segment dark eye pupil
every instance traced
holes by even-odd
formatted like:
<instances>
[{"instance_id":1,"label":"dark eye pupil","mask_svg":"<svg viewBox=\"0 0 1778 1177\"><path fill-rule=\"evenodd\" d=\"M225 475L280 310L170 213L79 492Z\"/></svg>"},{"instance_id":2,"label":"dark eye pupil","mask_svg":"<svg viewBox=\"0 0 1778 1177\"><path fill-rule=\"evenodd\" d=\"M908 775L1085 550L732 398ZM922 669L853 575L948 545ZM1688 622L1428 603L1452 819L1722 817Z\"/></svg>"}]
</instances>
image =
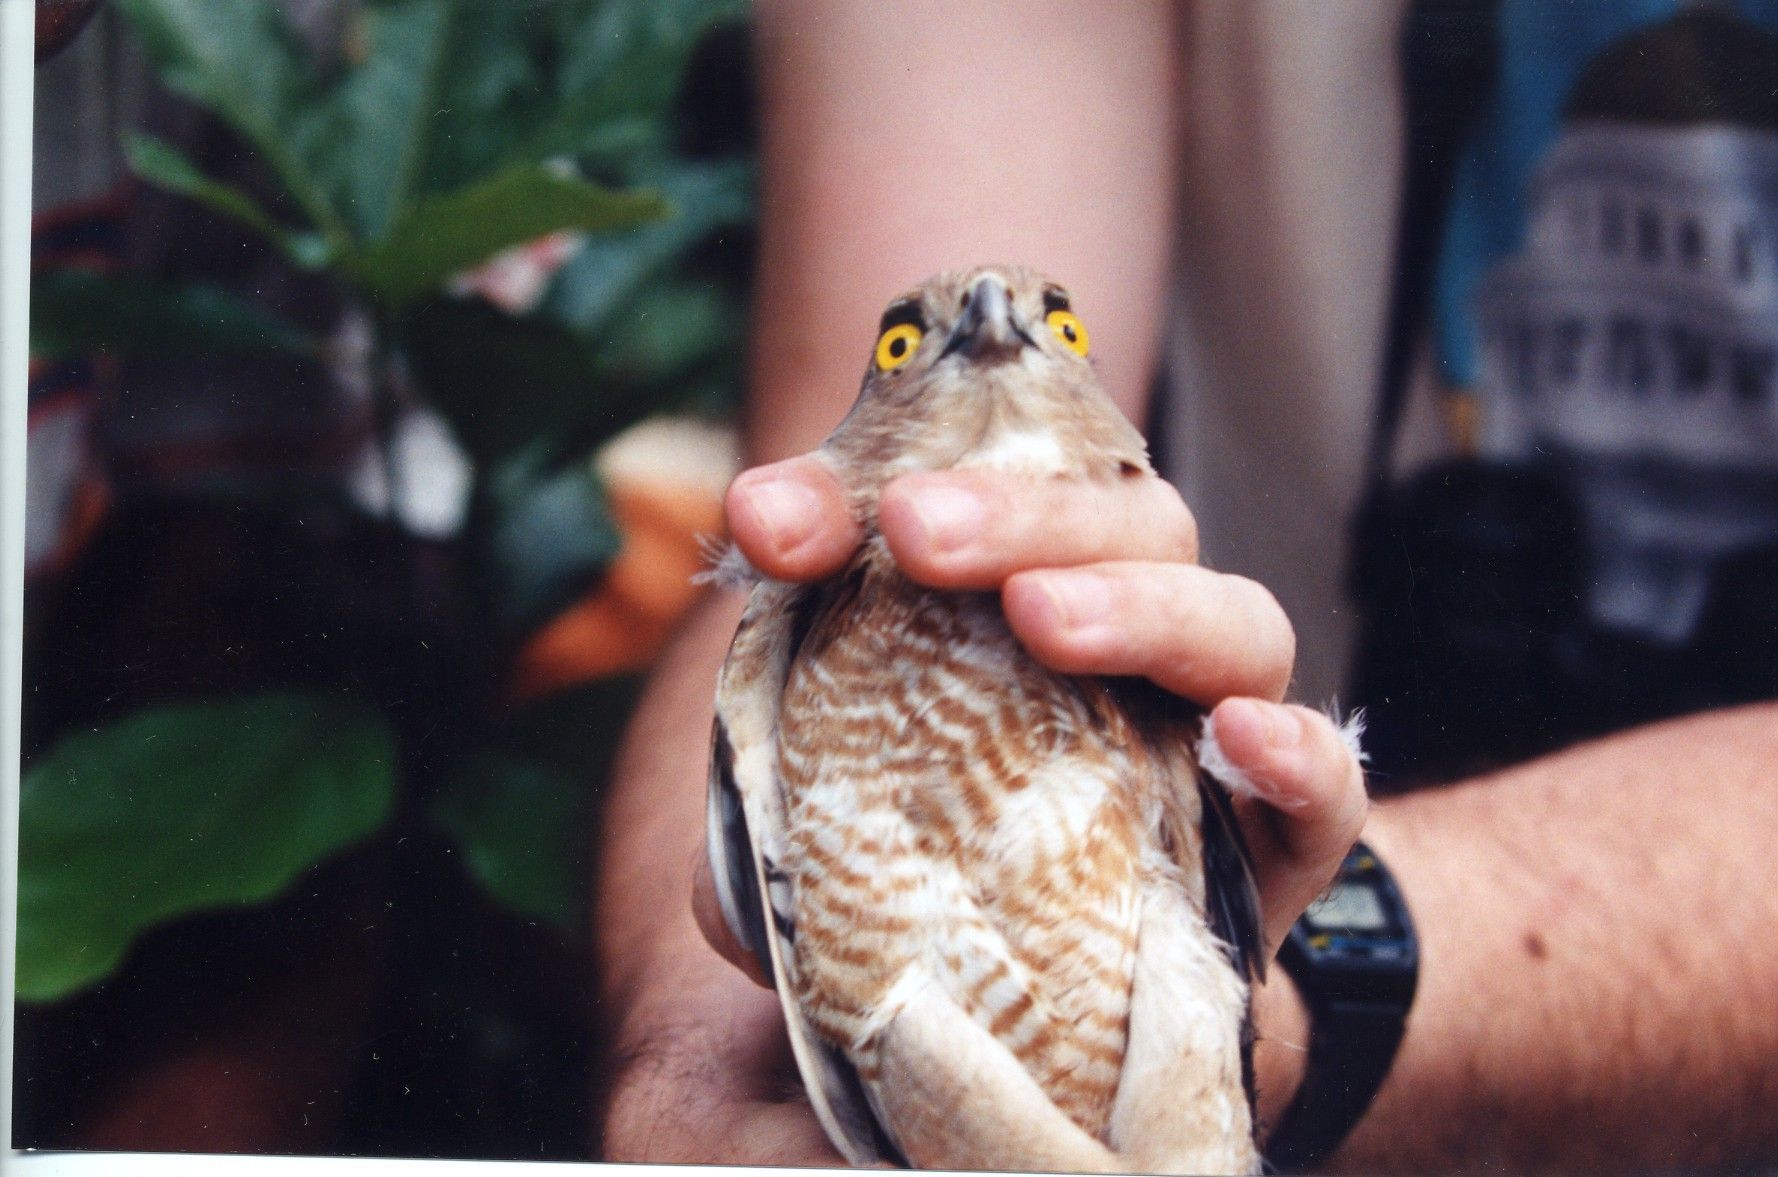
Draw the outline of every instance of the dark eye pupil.
<instances>
[{"instance_id":1,"label":"dark eye pupil","mask_svg":"<svg viewBox=\"0 0 1778 1177\"><path fill-rule=\"evenodd\" d=\"M1070 323L1063 325L1063 333L1066 339L1071 343L1077 341L1077 335L1075 327Z\"/></svg>"},{"instance_id":2,"label":"dark eye pupil","mask_svg":"<svg viewBox=\"0 0 1778 1177\"><path fill-rule=\"evenodd\" d=\"M905 337L898 336L889 343L888 351L892 358L900 359L907 351L907 341Z\"/></svg>"}]
</instances>

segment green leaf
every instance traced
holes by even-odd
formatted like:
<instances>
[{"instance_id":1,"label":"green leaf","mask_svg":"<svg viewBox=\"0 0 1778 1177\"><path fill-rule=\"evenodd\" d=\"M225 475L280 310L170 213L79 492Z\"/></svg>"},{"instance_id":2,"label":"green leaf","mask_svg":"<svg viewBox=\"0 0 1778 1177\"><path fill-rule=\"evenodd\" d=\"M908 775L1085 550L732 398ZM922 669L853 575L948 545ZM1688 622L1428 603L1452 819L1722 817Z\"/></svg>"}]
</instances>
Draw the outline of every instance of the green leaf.
<instances>
[{"instance_id":1,"label":"green leaf","mask_svg":"<svg viewBox=\"0 0 1778 1177\"><path fill-rule=\"evenodd\" d=\"M116 0L115 7L125 16L167 85L243 131L256 147L279 136L280 122L298 103L312 97L318 85L301 42L273 4L236 4L232 0Z\"/></svg>"},{"instance_id":2,"label":"green leaf","mask_svg":"<svg viewBox=\"0 0 1778 1177\"><path fill-rule=\"evenodd\" d=\"M123 357L185 357L225 354L319 354L320 342L302 330L223 289L198 283L161 283L128 276L107 276L81 271L43 273L31 283L30 350L40 358L105 354Z\"/></svg>"},{"instance_id":3,"label":"green leaf","mask_svg":"<svg viewBox=\"0 0 1778 1177\"><path fill-rule=\"evenodd\" d=\"M579 934L585 906L582 897L590 881L585 845L589 834L586 812L592 782L534 762L487 753L468 757L433 805L431 818L460 844L468 869L493 897L522 914L548 922L570 935Z\"/></svg>"},{"instance_id":4,"label":"green leaf","mask_svg":"<svg viewBox=\"0 0 1778 1177\"><path fill-rule=\"evenodd\" d=\"M514 159L540 160L557 154L585 154L611 123L635 119L661 120L679 90L693 49L714 26L744 17L747 6L740 0L606 0L596 4L562 4L558 17L560 67L556 75L556 100L545 118L515 148Z\"/></svg>"},{"instance_id":5,"label":"green leaf","mask_svg":"<svg viewBox=\"0 0 1778 1177\"><path fill-rule=\"evenodd\" d=\"M402 321L402 347L418 387L449 422L458 440L482 468L538 445L559 456L575 446L588 448L652 412L681 405L693 397L707 403L711 384L736 384L742 355L743 315L735 297L705 284L683 279L657 279L623 299L603 336L589 340L543 314L510 317L476 299L441 299L423 305Z\"/></svg>"},{"instance_id":6,"label":"green leaf","mask_svg":"<svg viewBox=\"0 0 1778 1177\"><path fill-rule=\"evenodd\" d=\"M431 817L461 845L467 867L493 896L520 912L547 921L577 937L585 932L585 900L591 874L590 852L595 800L635 702L640 683L629 676L575 686L505 716L490 735L488 744L466 760L436 801Z\"/></svg>"},{"instance_id":7,"label":"green leaf","mask_svg":"<svg viewBox=\"0 0 1778 1177\"><path fill-rule=\"evenodd\" d=\"M562 319L582 334L595 335L610 327L613 313L635 296L646 280L663 272L719 229L746 224L752 213L753 167L737 162L678 164L651 177L675 209L675 216L628 233L607 235L589 241L562 269L540 308L542 313Z\"/></svg>"},{"instance_id":8,"label":"green leaf","mask_svg":"<svg viewBox=\"0 0 1778 1177\"><path fill-rule=\"evenodd\" d=\"M591 375L598 361L587 343L559 324L537 316L511 317L475 299L442 299L423 305L402 324L403 350L418 385L450 423L459 441L481 467L541 441L566 436L589 417L602 415L602 399Z\"/></svg>"},{"instance_id":9,"label":"green leaf","mask_svg":"<svg viewBox=\"0 0 1778 1177\"><path fill-rule=\"evenodd\" d=\"M745 317L736 300L727 292L702 281L673 277L651 283L623 302L595 350L598 359L593 378L602 384L645 394L657 409L670 407L658 399L674 386L691 382L699 370L713 366L726 370L739 370Z\"/></svg>"},{"instance_id":10,"label":"green leaf","mask_svg":"<svg viewBox=\"0 0 1778 1177\"><path fill-rule=\"evenodd\" d=\"M316 176L315 159L326 151L326 106L308 55L274 4L236 0L117 0L116 7L128 21L164 85L204 107L239 132L265 159L306 214L335 249L345 244L346 229Z\"/></svg>"},{"instance_id":11,"label":"green leaf","mask_svg":"<svg viewBox=\"0 0 1778 1177\"><path fill-rule=\"evenodd\" d=\"M558 470L541 469L536 458L529 454L501 463L487 477L486 558L481 562L494 624L506 634L523 634L544 622L589 589L621 547L621 539L597 477L588 461L574 462Z\"/></svg>"},{"instance_id":12,"label":"green leaf","mask_svg":"<svg viewBox=\"0 0 1778 1177\"><path fill-rule=\"evenodd\" d=\"M452 13L447 101L437 104L427 117L428 139L424 170L414 190L423 193L453 190L517 162L543 162L541 158L521 161L512 156L512 146L549 114L553 96L545 84L546 66L554 47L548 38L548 14L554 11L554 0L548 4L478 3L459 5Z\"/></svg>"},{"instance_id":13,"label":"green leaf","mask_svg":"<svg viewBox=\"0 0 1778 1177\"><path fill-rule=\"evenodd\" d=\"M253 199L236 187L205 176L183 155L160 140L134 134L125 142L125 153L131 169L143 179L240 221L269 239L300 267L312 269L326 265L330 252L327 243L316 234L296 231L278 223Z\"/></svg>"},{"instance_id":14,"label":"green leaf","mask_svg":"<svg viewBox=\"0 0 1778 1177\"><path fill-rule=\"evenodd\" d=\"M601 232L647 223L668 214L666 203L652 192L618 192L538 166L522 165L447 195L426 198L403 213L386 238L352 259L352 270L372 293L390 307L399 308L417 297L437 291L448 278L504 249L558 230Z\"/></svg>"},{"instance_id":15,"label":"green leaf","mask_svg":"<svg viewBox=\"0 0 1778 1177\"><path fill-rule=\"evenodd\" d=\"M16 992L22 1001L51 1001L92 985L116 969L134 939L159 923L195 912L263 902L281 893L304 871L371 833L386 820L394 799L394 740L379 714L341 698L280 693L224 703L169 706L140 712L98 730L69 737L37 761L21 779Z\"/></svg>"},{"instance_id":16,"label":"green leaf","mask_svg":"<svg viewBox=\"0 0 1778 1177\"><path fill-rule=\"evenodd\" d=\"M459 100L450 90L455 79L449 74L454 27L460 6L441 0L401 0L365 9L354 16L361 21L366 56L330 97L332 150L320 165L338 204L361 240L375 241L383 237L412 199L425 168L437 111Z\"/></svg>"}]
</instances>

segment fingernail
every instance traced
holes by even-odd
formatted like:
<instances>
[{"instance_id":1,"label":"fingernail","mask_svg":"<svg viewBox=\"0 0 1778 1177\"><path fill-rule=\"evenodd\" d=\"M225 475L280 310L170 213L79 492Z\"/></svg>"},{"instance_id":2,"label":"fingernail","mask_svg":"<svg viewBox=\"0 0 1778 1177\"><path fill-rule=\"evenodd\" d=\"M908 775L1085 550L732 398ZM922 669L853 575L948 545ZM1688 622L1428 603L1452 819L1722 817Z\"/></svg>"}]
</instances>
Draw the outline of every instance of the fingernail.
<instances>
[{"instance_id":1,"label":"fingernail","mask_svg":"<svg viewBox=\"0 0 1778 1177\"><path fill-rule=\"evenodd\" d=\"M1052 574L1039 578L1038 583L1063 627L1077 630L1100 624L1109 617L1112 602L1109 587L1101 576L1076 574Z\"/></svg>"},{"instance_id":2,"label":"fingernail","mask_svg":"<svg viewBox=\"0 0 1778 1177\"><path fill-rule=\"evenodd\" d=\"M1254 702L1262 718L1265 747L1272 771L1293 780L1296 776L1294 751L1301 743L1304 733L1302 717L1293 709L1285 705L1261 701ZM1267 801L1275 807L1287 811L1301 810L1309 804L1309 798L1283 789L1277 781L1268 775L1261 789ZM1278 759L1277 754L1283 754L1283 760Z\"/></svg>"},{"instance_id":3,"label":"fingernail","mask_svg":"<svg viewBox=\"0 0 1778 1177\"><path fill-rule=\"evenodd\" d=\"M772 546L780 554L789 553L808 541L819 528L821 517L821 499L812 489L795 480L775 479L737 487L745 505Z\"/></svg>"},{"instance_id":4,"label":"fingernail","mask_svg":"<svg viewBox=\"0 0 1778 1177\"><path fill-rule=\"evenodd\" d=\"M1293 709L1283 705L1254 700L1251 704L1256 707L1262 720L1266 747L1273 749L1291 748L1300 742L1303 731L1301 719Z\"/></svg>"},{"instance_id":5,"label":"fingernail","mask_svg":"<svg viewBox=\"0 0 1778 1177\"><path fill-rule=\"evenodd\" d=\"M1255 699L1237 697L1225 700L1214 709L1217 732L1226 735L1232 734L1239 738L1240 733L1249 733L1261 746L1270 745L1272 737L1272 722L1264 705Z\"/></svg>"},{"instance_id":6,"label":"fingernail","mask_svg":"<svg viewBox=\"0 0 1778 1177\"><path fill-rule=\"evenodd\" d=\"M1245 747L1251 750L1245 758L1232 764L1242 780L1260 798L1276 808L1292 812L1306 807L1309 799L1283 789L1278 778L1280 772L1289 779L1290 750L1300 742L1302 731L1301 718L1289 708L1262 700L1249 698L1231 698L1220 703L1215 710L1215 731L1225 755L1230 747ZM1283 752L1283 763L1277 756Z\"/></svg>"},{"instance_id":7,"label":"fingernail","mask_svg":"<svg viewBox=\"0 0 1778 1177\"><path fill-rule=\"evenodd\" d=\"M936 486L918 490L909 495L909 504L931 550L938 552L953 552L976 541L986 528L986 506L977 494L960 488Z\"/></svg>"}]
</instances>

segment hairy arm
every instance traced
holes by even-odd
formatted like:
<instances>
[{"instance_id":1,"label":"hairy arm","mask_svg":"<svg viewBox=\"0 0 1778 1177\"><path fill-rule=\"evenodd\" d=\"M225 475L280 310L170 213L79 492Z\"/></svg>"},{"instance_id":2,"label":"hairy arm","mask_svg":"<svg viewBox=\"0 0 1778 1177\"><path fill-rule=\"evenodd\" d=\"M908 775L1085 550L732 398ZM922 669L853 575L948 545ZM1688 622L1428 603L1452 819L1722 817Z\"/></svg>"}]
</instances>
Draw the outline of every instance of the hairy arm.
<instances>
[{"instance_id":1,"label":"hairy arm","mask_svg":"<svg viewBox=\"0 0 1778 1177\"><path fill-rule=\"evenodd\" d=\"M1352 1170L1525 1169L1590 1172L1749 1165L1778 1155L1778 888L1773 885L1778 829L1778 705L1765 704L1667 722L1606 738L1454 788L1413 795L1376 807L1365 835L1397 872L1423 941L1420 991L1397 1062L1370 1113L1338 1156Z\"/></svg>"}]
</instances>

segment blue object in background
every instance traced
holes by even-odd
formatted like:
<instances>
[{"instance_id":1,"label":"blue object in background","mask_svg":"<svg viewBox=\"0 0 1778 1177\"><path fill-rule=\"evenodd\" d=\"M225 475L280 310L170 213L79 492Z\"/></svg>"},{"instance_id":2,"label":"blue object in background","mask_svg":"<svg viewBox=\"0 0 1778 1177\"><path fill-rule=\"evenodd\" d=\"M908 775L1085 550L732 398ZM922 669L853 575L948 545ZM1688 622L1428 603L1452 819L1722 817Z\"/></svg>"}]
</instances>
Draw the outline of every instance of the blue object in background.
<instances>
[{"instance_id":1,"label":"blue object in background","mask_svg":"<svg viewBox=\"0 0 1778 1177\"><path fill-rule=\"evenodd\" d=\"M1518 250L1524 236L1527 192L1536 167L1557 136L1570 91L1596 56L1624 36L1686 10L1686 0L1588 0L1584 4L1551 0L1504 0L1499 14L1500 62L1494 91L1460 160L1434 287L1434 326L1436 351L1443 380L1454 387L1472 387L1477 377L1478 360L1470 300L1475 282L1495 261ZM1744 20L1778 32L1778 0L1743 0L1729 7Z\"/></svg>"}]
</instances>

